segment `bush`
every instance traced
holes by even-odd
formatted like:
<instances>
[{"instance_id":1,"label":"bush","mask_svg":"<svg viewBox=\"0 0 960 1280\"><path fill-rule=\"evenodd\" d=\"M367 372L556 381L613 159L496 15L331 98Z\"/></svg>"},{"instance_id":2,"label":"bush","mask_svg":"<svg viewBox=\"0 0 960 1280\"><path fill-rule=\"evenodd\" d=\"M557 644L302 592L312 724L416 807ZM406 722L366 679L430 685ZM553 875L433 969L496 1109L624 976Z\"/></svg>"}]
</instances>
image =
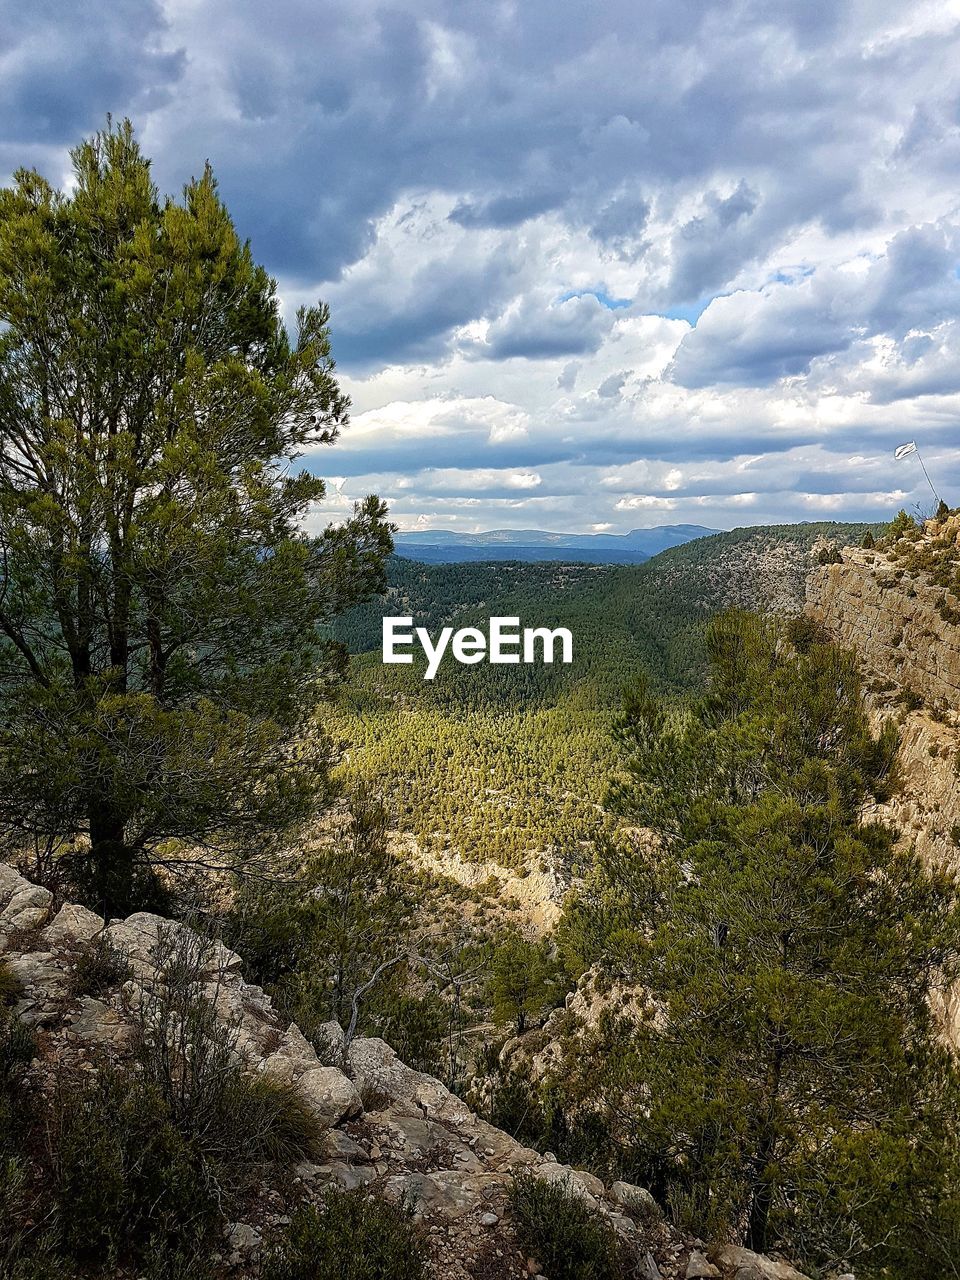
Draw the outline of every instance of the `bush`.
<instances>
[{"instance_id":1,"label":"bush","mask_svg":"<svg viewBox=\"0 0 960 1280\"><path fill-rule=\"evenodd\" d=\"M826 565L838 563L842 563L842 556L836 545L832 544L820 548L816 555L816 563L819 565Z\"/></svg>"},{"instance_id":2,"label":"bush","mask_svg":"<svg viewBox=\"0 0 960 1280\"><path fill-rule=\"evenodd\" d=\"M828 642L829 636L823 627L813 619L804 615L799 615L789 619L785 626L785 638L800 654L807 654L815 644L823 644Z\"/></svg>"},{"instance_id":3,"label":"bush","mask_svg":"<svg viewBox=\"0 0 960 1280\"><path fill-rule=\"evenodd\" d=\"M29 1028L17 1018L13 1017L0 1025L0 1093L9 1092L22 1069L32 1060L36 1053L36 1043L33 1035Z\"/></svg>"},{"instance_id":4,"label":"bush","mask_svg":"<svg viewBox=\"0 0 960 1280\"><path fill-rule=\"evenodd\" d=\"M265 1161L295 1162L313 1155L320 1137L319 1126L287 1083L262 1076L252 1077L242 1071L236 1050L236 1034L218 1023L213 1001L204 990L211 963L212 945L189 932L172 929L160 938L158 967L164 980L144 996L138 1010L141 1067L144 1080L158 1095L179 1131L195 1140L206 1160L228 1162L235 1175L244 1176L243 1166Z\"/></svg>"},{"instance_id":5,"label":"bush","mask_svg":"<svg viewBox=\"0 0 960 1280\"><path fill-rule=\"evenodd\" d=\"M4 1017L6 1009L16 1001L20 994L21 987L18 980L5 962L0 959L0 1022Z\"/></svg>"},{"instance_id":6,"label":"bush","mask_svg":"<svg viewBox=\"0 0 960 1280\"><path fill-rule=\"evenodd\" d=\"M593 1210L573 1193L568 1185L546 1182L528 1173L519 1173L514 1176L510 1197L518 1242L525 1253L536 1258L543 1272L553 1280L619 1280L627 1275L624 1252L612 1227L597 1211Z\"/></svg>"},{"instance_id":7,"label":"bush","mask_svg":"<svg viewBox=\"0 0 960 1280\"><path fill-rule=\"evenodd\" d=\"M121 986L131 975L131 968L120 950L114 946L102 932L78 956L70 976L70 992L74 997L83 996L99 997L113 988Z\"/></svg>"},{"instance_id":8,"label":"bush","mask_svg":"<svg viewBox=\"0 0 960 1280\"><path fill-rule=\"evenodd\" d=\"M225 1080L219 1106L211 1116L212 1123L204 1142L210 1143L212 1133L217 1135L217 1146L237 1164L242 1163L254 1164L266 1161L289 1165L316 1155L321 1133L318 1122L306 1109L299 1096L289 1083L264 1075L250 1076L233 1069Z\"/></svg>"},{"instance_id":9,"label":"bush","mask_svg":"<svg viewBox=\"0 0 960 1280\"><path fill-rule=\"evenodd\" d=\"M63 1083L53 1103L49 1138L63 1249L76 1260L104 1261L112 1265L130 1256L147 1258L197 1250L213 1224L218 1208L216 1190L197 1144L181 1134L167 1105L158 1091L115 1070L103 1069L91 1083Z\"/></svg>"},{"instance_id":10,"label":"bush","mask_svg":"<svg viewBox=\"0 0 960 1280\"><path fill-rule=\"evenodd\" d=\"M424 1280L426 1275L423 1247L409 1207L393 1205L362 1192L343 1192L330 1189L318 1205L300 1209L265 1261L261 1280Z\"/></svg>"}]
</instances>

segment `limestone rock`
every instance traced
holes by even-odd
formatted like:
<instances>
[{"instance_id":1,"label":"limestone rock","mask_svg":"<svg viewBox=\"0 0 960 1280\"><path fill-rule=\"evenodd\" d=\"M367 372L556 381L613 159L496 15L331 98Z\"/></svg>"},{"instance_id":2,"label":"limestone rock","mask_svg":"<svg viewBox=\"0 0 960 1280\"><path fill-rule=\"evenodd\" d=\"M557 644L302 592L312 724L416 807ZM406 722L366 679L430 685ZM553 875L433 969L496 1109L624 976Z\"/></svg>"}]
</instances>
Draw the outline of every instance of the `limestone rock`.
<instances>
[{"instance_id":1,"label":"limestone rock","mask_svg":"<svg viewBox=\"0 0 960 1280\"><path fill-rule=\"evenodd\" d=\"M325 1178L333 1181L344 1190L351 1191L368 1186L375 1181L376 1177L374 1170L367 1166L359 1165L353 1165L338 1161L333 1161L326 1165L320 1166L318 1170L319 1174Z\"/></svg>"},{"instance_id":2,"label":"limestone rock","mask_svg":"<svg viewBox=\"0 0 960 1280\"><path fill-rule=\"evenodd\" d=\"M559 1184L565 1186L571 1194L577 1197L590 1207L597 1208L597 1197L603 1193L603 1184L593 1176L574 1169L567 1165L547 1161L533 1168L532 1172L538 1178L551 1184Z\"/></svg>"},{"instance_id":3,"label":"limestone rock","mask_svg":"<svg viewBox=\"0 0 960 1280\"><path fill-rule=\"evenodd\" d=\"M47 917L52 899L50 891L40 886L33 885L12 868L0 863L0 946L6 945L13 932L33 929L44 923Z\"/></svg>"},{"instance_id":4,"label":"limestone rock","mask_svg":"<svg viewBox=\"0 0 960 1280\"><path fill-rule=\"evenodd\" d=\"M24 954L8 956L6 960L7 967L22 989L22 996L14 1007L18 1017L29 1026L37 1027L47 1025L58 1017L60 1002L66 999L68 988L67 974L61 961L51 952L28 952Z\"/></svg>"},{"instance_id":5,"label":"limestone rock","mask_svg":"<svg viewBox=\"0 0 960 1280\"><path fill-rule=\"evenodd\" d=\"M42 932L41 939L45 946L50 949L88 941L95 937L104 927L103 919L83 906L75 904L65 904Z\"/></svg>"},{"instance_id":6,"label":"limestone rock","mask_svg":"<svg viewBox=\"0 0 960 1280\"><path fill-rule=\"evenodd\" d=\"M451 1220L460 1219L479 1205L485 1180L464 1178L455 1172L442 1171L434 1173L415 1172L388 1178L384 1187L384 1197L395 1202L407 1202L413 1204L415 1216L422 1216L426 1213L434 1213Z\"/></svg>"},{"instance_id":7,"label":"limestone rock","mask_svg":"<svg viewBox=\"0 0 960 1280\"><path fill-rule=\"evenodd\" d=\"M252 1260L258 1255L262 1244L262 1236L256 1228L247 1223L235 1222L227 1225L224 1230L224 1238L228 1253L228 1263L235 1268Z\"/></svg>"},{"instance_id":8,"label":"limestone rock","mask_svg":"<svg viewBox=\"0 0 960 1280\"><path fill-rule=\"evenodd\" d=\"M469 1107L436 1080L407 1066L385 1042L378 1038L358 1038L351 1043L347 1056L347 1067L360 1092L371 1090L382 1094L395 1104L406 1104L408 1108L418 1108L429 1117L453 1124L468 1124L473 1117Z\"/></svg>"},{"instance_id":9,"label":"limestone rock","mask_svg":"<svg viewBox=\"0 0 960 1280\"><path fill-rule=\"evenodd\" d=\"M721 1275L720 1270L706 1258L704 1254L698 1250L693 1250L689 1257L685 1272L685 1280L717 1280Z\"/></svg>"},{"instance_id":10,"label":"limestone rock","mask_svg":"<svg viewBox=\"0 0 960 1280\"><path fill-rule=\"evenodd\" d=\"M660 1216L659 1206L650 1191L640 1186L621 1181L616 1181L611 1185L610 1192L611 1198L618 1204L630 1212L646 1217Z\"/></svg>"},{"instance_id":11,"label":"limestone rock","mask_svg":"<svg viewBox=\"0 0 960 1280\"><path fill-rule=\"evenodd\" d=\"M304 1073L296 1083L297 1091L308 1110L325 1127L332 1127L344 1119L359 1115L362 1111L362 1104L355 1084L336 1068L317 1066Z\"/></svg>"},{"instance_id":12,"label":"limestone rock","mask_svg":"<svg viewBox=\"0 0 960 1280\"><path fill-rule=\"evenodd\" d=\"M742 1247L726 1245L720 1248L714 1258L724 1276L730 1276L734 1280L795 1280L808 1280L810 1279L787 1263L776 1261Z\"/></svg>"},{"instance_id":13,"label":"limestone rock","mask_svg":"<svg viewBox=\"0 0 960 1280\"><path fill-rule=\"evenodd\" d=\"M292 1023L283 1036L277 1048L262 1064L261 1069L271 1076L292 1083L306 1071L320 1065L319 1060L313 1048L296 1025Z\"/></svg>"},{"instance_id":14,"label":"limestone rock","mask_svg":"<svg viewBox=\"0 0 960 1280\"><path fill-rule=\"evenodd\" d=\"M124 954L137 976L155 976L157 965L173 953L200 962L200 973L205 979L222 978L229 974L239 974L242 964L241 958L220 942L209 943L201 939L186 926L146 912L138 912L118 921L112 921L105 931L106 938Z\"/></svg>"},{"instance_id":15,"label":"limestone rock","mask_svg":"<svg viewBox=\"0 0 960 1280\"><path fill-rule=\"evenodd\" d=\"M108 1045L117 1051L132 1045L136 1035L135 1028L110 1005L101 1000L90 997L82 997L80 1012L70 1019L70 1038L102 1045Z\"/></svg>"}]
</instances>

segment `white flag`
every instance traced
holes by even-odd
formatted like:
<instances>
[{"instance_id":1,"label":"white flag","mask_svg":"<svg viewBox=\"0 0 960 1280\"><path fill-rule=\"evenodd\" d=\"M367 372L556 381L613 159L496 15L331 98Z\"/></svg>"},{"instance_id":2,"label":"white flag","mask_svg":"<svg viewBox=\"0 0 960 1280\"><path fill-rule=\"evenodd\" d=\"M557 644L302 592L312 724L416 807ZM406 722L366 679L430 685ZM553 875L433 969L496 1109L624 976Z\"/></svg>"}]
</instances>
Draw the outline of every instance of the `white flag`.
<instances>
[{"instance_id":1,"label":"white flag","mask_svg":"<svg viewBox=\"0 0 960 1280\"><path fill-rule=\"evenodd\" d=\"M917 447L916 442L908 442L898 447L895 451L895 460L899 460L917 451Z\"/></svg>"}]
</instances>

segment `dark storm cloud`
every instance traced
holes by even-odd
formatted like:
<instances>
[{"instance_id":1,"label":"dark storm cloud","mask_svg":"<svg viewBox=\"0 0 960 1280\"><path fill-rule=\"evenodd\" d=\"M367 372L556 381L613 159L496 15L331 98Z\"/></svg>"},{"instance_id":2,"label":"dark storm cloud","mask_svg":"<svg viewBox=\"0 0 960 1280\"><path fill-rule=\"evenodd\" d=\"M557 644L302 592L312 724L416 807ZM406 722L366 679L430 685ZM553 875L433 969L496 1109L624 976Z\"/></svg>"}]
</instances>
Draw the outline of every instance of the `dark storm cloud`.
<instances>
[{"instance_id":1,"label":"dark storm cloud","mask_svg":"<svg viewBox=\"0 0 960 1280\"><path fill-rule=\"evenodd\" d=\"M169 33L161 5L153 0L90 0L73 6L54 0L35 0L28 4L5 1L0 7L0 119L4 143L25 144L19 164L31 159L31 143L74 145L82 133L102 125L106 113L148 113L166 104L186 64L183 48L165 47Z\"/></svg>"},{"instance_id":2,"label":"dark storm cloud","mask_svg":"<svg viewBox=\"0 0 960 1280\"><path fill-rule=\"evenodd\" d=\"M627 172L637 182L705 181L717 170L740 172L732 196L709 196L718 231L750 216L762 196L743 171L788 179L791 197L769 216L781 224L815 204L820 217L847 219L844 203L857 189L857 170L821 144L850 92L849 67L824 57L845 18L799 0L774 7L658 3L569 3L559 23L554 3L462 5L446 0L387 5L368 0L333 0L319 8L300 0L220 0L193 10L173 10L174 37L185 41L195 69L185 106L164 121L158 165L169 174L210 154L246 230L275 269L307 281L333 278L369 244L372 224L405 189L437 189L457 195L454 217L463 225L507 227L548 209L567 207L603 241L624 247L640 234L649 212L649 193L614 195ZM87 4L54 40L58 73L37 47L37 19L27 18L7 36L21 64L15 93L22 118L55 119L60 130L88 128L109 105L120 111L166 89L180 61L153 48L163 33L158 7L128 0L92 14ZM669 82L684 50L698 54L703 68L678 90ZM685 297L714 287L714 275L689 263L683 273ZM794 41L807 57L765 57L771 37ZM740 240L726 248L728 273L757 247Z\"/></svg>"}]
</instances>

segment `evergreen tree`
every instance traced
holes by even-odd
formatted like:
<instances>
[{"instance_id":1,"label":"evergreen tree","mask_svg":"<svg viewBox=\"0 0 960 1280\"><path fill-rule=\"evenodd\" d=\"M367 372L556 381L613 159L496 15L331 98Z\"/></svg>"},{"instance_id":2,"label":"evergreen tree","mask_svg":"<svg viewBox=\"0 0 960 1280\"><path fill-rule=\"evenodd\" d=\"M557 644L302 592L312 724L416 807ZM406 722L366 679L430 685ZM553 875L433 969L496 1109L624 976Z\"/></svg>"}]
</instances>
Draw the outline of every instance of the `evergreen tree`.
<instances>
[{"instance_id":1,"label":"evergreen tree","mask_svg":"<svg viewBox=\"0 0 960 1280\"><path fill-rule=\"evenodd\" d=\"M802 653L786 650L773 627L748 614L720 617L708 634L713 670L708 695L695 707L673 712L639 688L620 727L627 767L613 794L627 821L654 833L657 854L630 878L606 867L605 924L622 971L649 994L649 1022L632 1031L611 1019L603 1072L589 1084L605 1093L623 1140L678 1213L698 1229L740 1238L761 1252L776 1244L822 1264L861 1253L876 1270L896 1259L898 1276L921 1276L960 1244L955 1068L941 1046L929 1002L933 989L956 978L960 928L956 880L944 871L923 868L889 828L863 819L864 804L887 791L895 738L891 730L871 733L853 656L815 641ZM917 1170L937 1168L940 1183Z\"/></svg>"},{"instance_id":2,"label":"evergreen tree","mask_svg":"<svg viewBox=\"0 0 960 1280\"><path fill-rule=\"evenodd\" d=\"M296 758L290 742L304 707L339 668L338 651L320 641L319 625L378 587L391 540L382 503L370 497L346 524L312 540L301 533L303 517L325 492L322 481L289 465L300 452L333 442L347 419L348 402L335 381L325 306L300 310L292 342L282 322L274 283L238 237L209 168L176 199L161 199L128 122L102 132L73 151L74 182L59 192L37 173L21 170L0 196L0 658L0 823L12 841L80 838L92 896L112 910L129 906L144 865L177 856L172 839L202 860L202 850L248 847L309 812L324 779L325 755Z\"/></svg>"},{"instance_id":3,"label":"evergreen tree","mask_svg":"<svg viewBox=\"0 0 960 1280\"><path fill-rule=\"evenodd\" d=\"M560 963L551 955L548 942L525 939L516 929L507 931L494 943L488 993L494 1021L501 1024L512 1023L516 1034L524 1034L528 1019L538 1017L554 1004L564 989Z\"/></svg>"}]
</instances>

